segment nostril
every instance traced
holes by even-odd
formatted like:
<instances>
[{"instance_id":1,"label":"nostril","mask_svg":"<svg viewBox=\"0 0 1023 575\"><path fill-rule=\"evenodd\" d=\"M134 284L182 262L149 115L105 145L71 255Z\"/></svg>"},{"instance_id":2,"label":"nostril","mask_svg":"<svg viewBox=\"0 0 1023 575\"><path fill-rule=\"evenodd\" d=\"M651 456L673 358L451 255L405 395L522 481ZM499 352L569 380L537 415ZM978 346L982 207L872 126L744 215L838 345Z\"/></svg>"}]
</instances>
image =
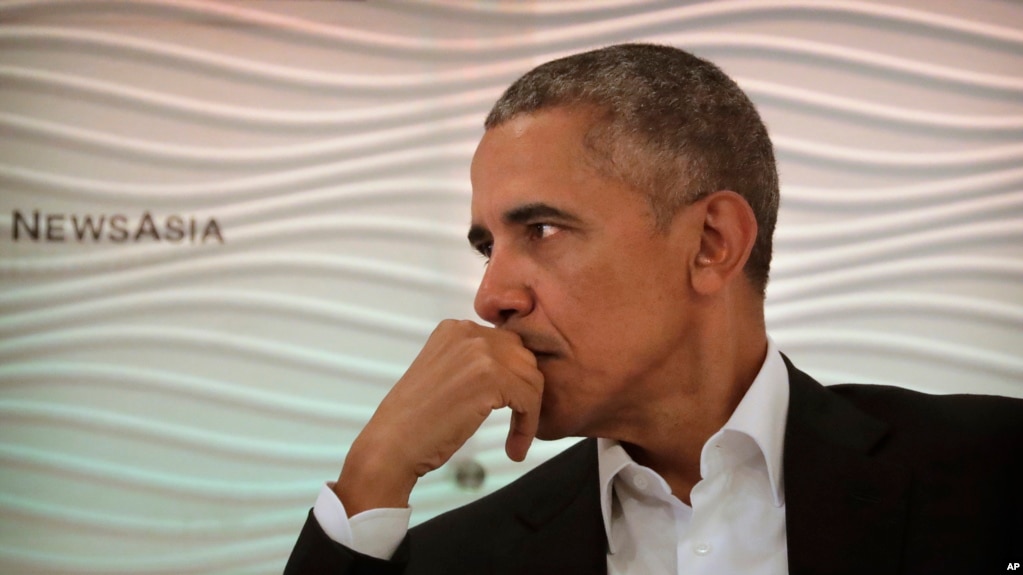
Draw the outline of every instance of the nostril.
<instances>
[{"instance_id":1,"label":"nostril","mask_svg":"<svg viewBox=\"0 0 1023 575\"><path fill-rule=\"evenodd\" d=\"M503 309L499 311L498 315L502 324L509 320L513 316L518 312L514 309Z\"/></svg>"}]
</instances>

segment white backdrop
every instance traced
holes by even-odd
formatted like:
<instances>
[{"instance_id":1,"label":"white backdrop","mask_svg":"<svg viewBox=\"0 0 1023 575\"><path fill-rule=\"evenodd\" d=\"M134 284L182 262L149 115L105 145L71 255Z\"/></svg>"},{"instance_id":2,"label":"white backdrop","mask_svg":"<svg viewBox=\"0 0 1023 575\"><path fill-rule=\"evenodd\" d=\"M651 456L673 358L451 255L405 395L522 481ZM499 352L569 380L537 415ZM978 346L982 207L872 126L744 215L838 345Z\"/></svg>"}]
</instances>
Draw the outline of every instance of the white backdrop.
<instances>
[{"instance_id":1,"label":"white backdrop","mask_svg":"<svg viewBox=\"0 0 1023 575\"><path fill-rule=\"evenodd\" d=\"M469 194L467 169L486 111L507 83L538 62L583 49L628 40L658 41L683 46L722 65L757 101L777 145L784 195L767 313L772 336L799 365L822 380L891 383L928 391L1023 395L1023 4L1009 0L788 1L337 2L333 1L38 0L0 2L0 522L0 573L278 573L321 482L336 476L345 448L440 318L472 316L471 297L483 266L465 244ZM482 491L462 491L443 470L424 478L413 497L416 522L496 488L566 445L537 444L526 466L506 462L502 448L506 417L495 416L463 451L488 469Z\"/></svg>"}]
</instances>

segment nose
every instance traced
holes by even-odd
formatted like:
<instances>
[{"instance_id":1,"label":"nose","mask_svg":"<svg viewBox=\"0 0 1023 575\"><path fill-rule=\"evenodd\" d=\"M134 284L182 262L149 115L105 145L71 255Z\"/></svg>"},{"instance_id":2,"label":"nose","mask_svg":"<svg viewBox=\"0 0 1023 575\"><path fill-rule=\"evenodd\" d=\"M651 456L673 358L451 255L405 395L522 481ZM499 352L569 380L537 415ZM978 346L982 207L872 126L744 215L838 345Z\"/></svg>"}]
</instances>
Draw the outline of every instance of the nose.
<instances>
[{"instance_id":1,"label":"nose","mask_svg":"<svg viewBox=\"0 0 1023 575\"><path fill-rule=\"evenodd\" d=\"M534 303L533 294L525 282L523 270L512 261L509 254L498 255L494 251L486 268L475 297L474 304L475 310L480 318L499 327L513 317L526 315L532 310Z\"/></svg>"}]
</instances>

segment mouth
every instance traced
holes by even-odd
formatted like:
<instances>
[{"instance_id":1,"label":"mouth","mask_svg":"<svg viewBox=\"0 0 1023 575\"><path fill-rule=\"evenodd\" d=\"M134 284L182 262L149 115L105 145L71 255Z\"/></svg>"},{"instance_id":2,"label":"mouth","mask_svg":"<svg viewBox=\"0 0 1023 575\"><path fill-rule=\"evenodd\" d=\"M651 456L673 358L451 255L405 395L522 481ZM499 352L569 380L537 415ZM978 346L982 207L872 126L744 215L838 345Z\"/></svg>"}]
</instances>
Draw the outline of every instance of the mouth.
<instances>
[{"instance_id":1,"label":"mouth","mask_svg":"<svg viewBox=\"0 0 1023 575\"><path fill-rule=\"evenodd\" d=\"M542 362L556 358L556 354L549 352L545 352L537 350L530 350L535 357L538 363Z\"/></svg>"},{"instance_id":2,"label":"mouth","mask_svg":"<svg viewBox=\"0 0 1023 575\"><path fill-rule=\"evenodd\" d=\"M538 363L546 362L561 357L560 351L562 347L558 341L554 338L533 332L518 332L523 341L523 346L534 355Z\"/></svg>"}]
</instances>

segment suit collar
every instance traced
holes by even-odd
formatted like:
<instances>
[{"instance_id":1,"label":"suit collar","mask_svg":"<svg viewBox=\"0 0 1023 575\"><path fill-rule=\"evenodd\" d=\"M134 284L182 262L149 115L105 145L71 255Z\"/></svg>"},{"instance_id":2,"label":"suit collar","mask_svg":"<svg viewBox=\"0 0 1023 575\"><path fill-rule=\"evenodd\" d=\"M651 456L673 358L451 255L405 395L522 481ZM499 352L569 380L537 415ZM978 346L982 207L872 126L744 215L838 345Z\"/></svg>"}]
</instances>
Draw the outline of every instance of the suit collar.
<instances>
[{"instance_id":1,"label":"suit collar","mask_svg":"<svg viewBox=\"0 0 1023 575\"><path fill-rule=\"evenodd\" d=\"M585 495L594 490L588 484L596 470L596 439L586 439L575 444L558 457L559 461L536 469L529 481L538 486L543 486L543 490L520 490L517 514L520 520L532 529L539 529L576 504L586 500Z\"/></svg>"},{"instance_id":2,"label":"suit collar","mask_svg":"<svg viewBox=\"0 0 1023 575\"><path fill-rule=\"evenodd\" d=\"M884 457L884 442L890 431L886 424L864 413L837 393L827 389L793 366L786 357L790 383L790 406L785 435L784 470L786 493L786 526L790 573L877 574L895 573L899 566L910 481L909 471Z\"/></svg>"},{"instance_id":3,"label":"suit collar","mask_svg":"<svg viewBox=\"0 0 1023 575\"><path fill-rule=\"evenodd\" d=\"M566 573L605 573L607 540L603 528L599 499L596 440L588 439L580 442L528 475L528 484L517 490L514 507L522 528L517 539L509 545L505 540L495 555L494 573L505 574Z\"/></svg>"}]
</instances>

